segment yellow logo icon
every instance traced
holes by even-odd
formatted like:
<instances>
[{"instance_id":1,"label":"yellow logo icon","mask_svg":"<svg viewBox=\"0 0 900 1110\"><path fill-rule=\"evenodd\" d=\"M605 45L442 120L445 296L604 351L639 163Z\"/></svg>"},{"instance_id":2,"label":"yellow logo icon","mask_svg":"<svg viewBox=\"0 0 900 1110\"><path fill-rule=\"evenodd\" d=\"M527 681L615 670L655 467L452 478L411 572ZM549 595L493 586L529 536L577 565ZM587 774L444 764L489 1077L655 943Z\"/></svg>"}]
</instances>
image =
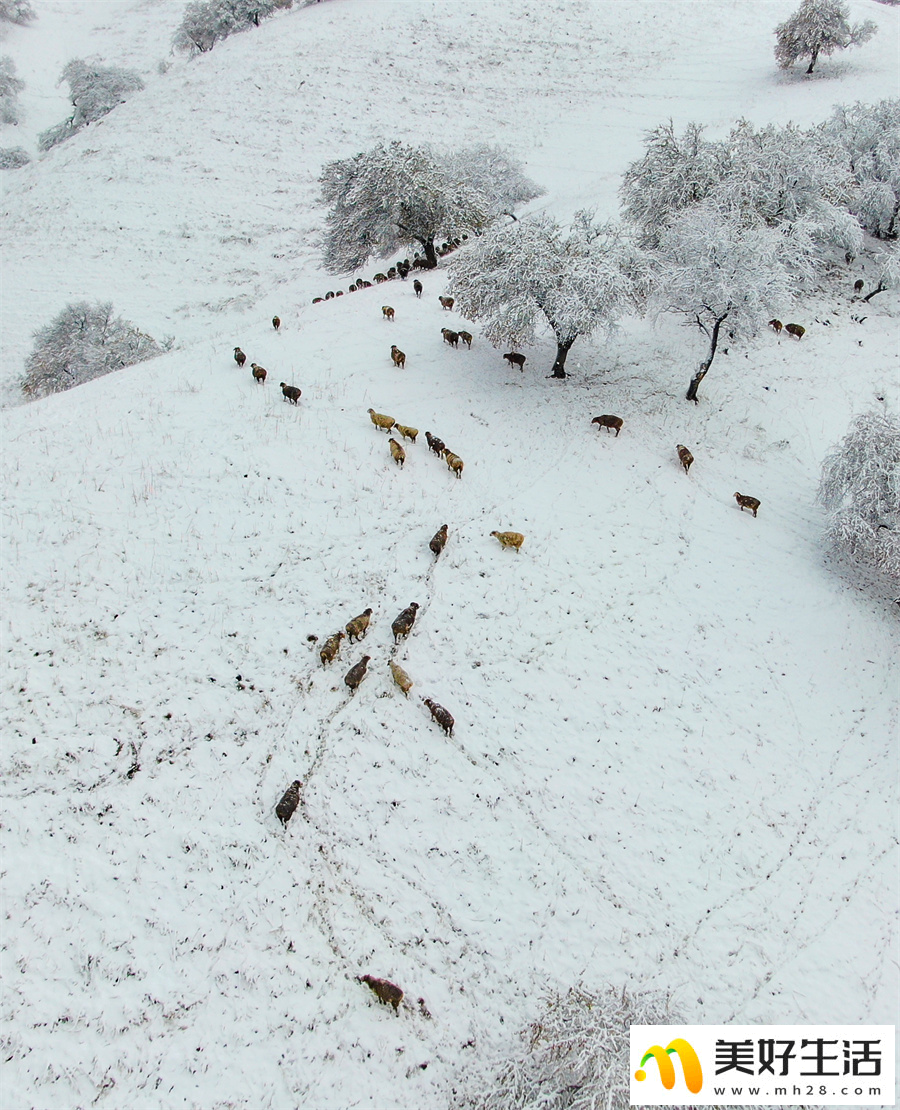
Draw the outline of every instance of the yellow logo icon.
<instances>
[{"instance_id":1,"label":"yellow logo icon","mask_svg":"<svg viewBox=\"0 0 900 1110\"><path fill-rule=\"evenodd\" d=\"M698 1056L689 1042L682 1038L674 1038L665 1049L658 1045L652 1046L642 1057L640 1067L635 1073L635 1079L640 1082L647 1078L643 1066L651 1057L656 1060L659 1070L661 1082L666 1090L672 1090L676 1081L675 1069L671 1057L676 1054L681 1061L686 1085L689 1091L694 1094L699 1093L702 1087L702 1070Z\"/></svg>"}]
</instances>

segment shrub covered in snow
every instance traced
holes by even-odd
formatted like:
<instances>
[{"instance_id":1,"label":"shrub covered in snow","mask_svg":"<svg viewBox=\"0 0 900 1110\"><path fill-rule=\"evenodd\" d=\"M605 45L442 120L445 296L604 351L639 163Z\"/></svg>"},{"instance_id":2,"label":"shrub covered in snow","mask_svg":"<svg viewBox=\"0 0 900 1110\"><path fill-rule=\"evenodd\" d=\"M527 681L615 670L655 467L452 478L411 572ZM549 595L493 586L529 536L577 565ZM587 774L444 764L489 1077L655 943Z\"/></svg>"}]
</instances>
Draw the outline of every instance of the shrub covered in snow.
<instances>
[{"instance_id":1,"label":"shrub covered in snow","mask_svg":"<svg viewBox=\"0 0 900 1110\"><path fill-rule=\"evenodd\" d=\"M18 100L18 94L24 87L24 82L15 76L15 66L11 57L4 56L0 58L0 122L13 125L18 123L20 111Z\"/></svg>"},{"instance_id":2,"label":"shrub covered in snow","mask_svg":"<svg viewBox=\"0 0 900 1110\"><path fill-rule=\"evenodd\" d=\"M4 21L19 24L26 24L37 17L30 0L0 0L0 21Z\"/></svg>"},{"instance_id":3,"label":"shrub covered in snow","mask_svg":"<svg viewBox=\"0 0 900 1110\"><path fill-rule=\"evenodd\" d=\"M20 168L29 163L31 159L26 150L22 147L0 148L0 169L11 169Z\"/></svg>"},{"instance_id":4,"label":"shrub covered in snow","mask_svg":"<svg viewBox=\"0 0 900 1110\"><path fill-rule=\"evenodd\" d=\"M380 144L351 158L326 164L320 179L323 201L329 208L324 239L324 265L335 274L359 269L370 256L384 257L399 248L418 245L430 266L437 265L435 241L481 230L498 214L542 193L540 188L523 176L520 166L503 150L485 144L444 157L427 146L413 147L396 141Z\"/></svg>"},{"instance_id":5,"label":"shrub covered in snow","mask_svg":"<svg viewBox=\"0 0 900 1110\"><path fill-rule=\"evenodd\" d=\"M269 17L280 7L290 7L284 0L211 0L194 0L186 8L181 22L172 39L173 50L187 53L204 53L212 49L217 42L235 33L245 30L252 25L259 26L261 20Z\"/></svg>"},{"instance_id":6,"label":"shrub covered in snow","mask_svg":"<svg viewBox=\"0 0 900 1110\"><path fill-rule=\"evenodd\" d=\"M834 551L875 567L900 580L900 420L884 412L872 411L856 417L849 432L825 459L818 498L828 511L826 536Z\"/></svg>"},{"instance_id":7,"label":"shrub covered in snow","mask_svg":"<svg viewBox=\"0 0 900 1110\"><path fill-rule=\"evenodd\" d=\"M21 390L30 398L37 398L65 390L111 372L156 356L166 349L125 319L113 316L112 303L80 303L68 304L52 322L35 333L35 347L27 362Z\"/></svg>"},{"instance_id":8,"label":"shrub covered in snow","mask_svg":"<svg viewBox=\"0 0 900 1110\"><path fill-rule=\"evenodd\" d=\"M575 340L600 328L609 330L626 307L634 290L634 273L639 256L615 225L595 225L587 212L579 212L567 230L546 214L492 228L461 251L451 266L450 288L458 311L467 318L481 321L487 338L495 344L525 345L536 341L539 325L550 326L558 347L551 375L564 379L566 357Z\"/></svg>"},{"instance_id":9,"label":"shrub covered in snow","mask_svg":"<svg viewBox=\"0 0 900 1110\"><path fill-rule=\"evenodd\" d=\"M801 59L810 58L807 74L811 74L819 55L830 56L835 50L865 43L876 33L877 27L871 20L853 26L849 25L849 8L840 0L803 0L797 11L775 29L776 40L775 55L778 65L785 70Z\"/></svg>"},{"instance_id":10,"label":"shrub covered in snow","mask_svg":"<svg viewBox=\"0 0 900 1110\"><path fill-rule=\"evenodd\" d=\"M852 106L839 105L820 129L823 134L839 144L846 155L856 186L850 205L865 230L875 237L886 239L897 238L900 207L900 98L891 98L869 105L858 103Z\"/></svg>"},{"instance_id":11,"label":"shrub covered in snow","mask_svg":"<svg viewBox=\"0 0 900 1110\"><path fill-rule=\"evenodd\" d=\"M37 140L42 150L47 150L70 137L83 127L103 117L132 94L144 88L144 83L136 72L116 67L108 67L86 62L81 59L74 59L64 67L59 82L67 81L70 87L70 97L74 111L70 118L42 133Z\"/></svg>"}]
</instances>

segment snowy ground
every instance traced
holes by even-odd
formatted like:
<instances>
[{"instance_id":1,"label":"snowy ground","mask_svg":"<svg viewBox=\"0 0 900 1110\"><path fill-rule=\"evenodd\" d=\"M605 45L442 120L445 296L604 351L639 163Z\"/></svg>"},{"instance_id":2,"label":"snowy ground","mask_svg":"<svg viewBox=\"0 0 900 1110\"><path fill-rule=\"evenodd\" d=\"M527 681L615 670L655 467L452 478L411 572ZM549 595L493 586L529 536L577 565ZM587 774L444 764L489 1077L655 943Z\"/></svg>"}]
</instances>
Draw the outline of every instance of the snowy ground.
<instances>
[{"instance_id":1,"label":"snowy ground","mask_svg":"<svg viewBox=\"0 0 900 1110\"><path fill-rule=\"evenodd\" d=\"M809 328L801 344L769 333L716 359L694 408L682 396L700 348L685 329L628 321L610 346L577 345L567 383L546 380L551 347L534 349L521 376L477 335L471 353L441 343L443 274L428 274L422 302L402 282L311 307L309 298L336 283L317 270L315 180L322 162L382 137L506 141L550 192L537 203L564 214L588 202L613 211L617 178L651 124L699 118L723 132L735 117L813 122L838 101L874 100L896 76L897 10L869 2L853 8L882 26L873 43L825 66L817 82L791 84L773 70L770 30L793 4L446 4L336 1L286 13L192 62L179 61L105 121L4 180L4 326L7 382L19 375L31 332L73 297L104 297L153 335L175 332L182 350L3 416L4 561L4 1107L447 1107L464 1076L510 1048L548 990L577 983L668 989L691 1021L890 1022L896 1019L896 605L824 560L814 496L820 461L856 413L896 395L897 299L875 297L861 325L844 280L791 316ZM108 4L94 51L152 73L180 5ZM34 2L41 19L9 33L2 52L37 51L42 30L100 19L95 5ZM313 645L371 605L369 637L324 670ZM370 406L422 431L401 472L365 412ZM413 1005L395 1018L354 978L365 971L400 983ZM304 780L302 808L283 832L272 809L291 779ZM428 428L466 461L459 483L423 443ZM389 623L412 600L422 608L409 642L394 648ZM432 725L420 696L445 704L458 722L452 740ZM236 342L271 375L261 388L230 358ZM341 677L365 652L370 675L351 699ZM528 537L518 557L487 533L512 527ZM389 681L394 656L416 683L407 701ZM605 411L626 421L618 440L588 423ZM451 541L436 563L426 543L444 521ZM759 519L737 511L735 489L761 498ZM688 478L679 469L673 445L686 442L697 459ZM303 388L300 406L282 403L280 380ZM393 341L409 356L401 373L387 355Z\"/></svg>"}]
</instances>

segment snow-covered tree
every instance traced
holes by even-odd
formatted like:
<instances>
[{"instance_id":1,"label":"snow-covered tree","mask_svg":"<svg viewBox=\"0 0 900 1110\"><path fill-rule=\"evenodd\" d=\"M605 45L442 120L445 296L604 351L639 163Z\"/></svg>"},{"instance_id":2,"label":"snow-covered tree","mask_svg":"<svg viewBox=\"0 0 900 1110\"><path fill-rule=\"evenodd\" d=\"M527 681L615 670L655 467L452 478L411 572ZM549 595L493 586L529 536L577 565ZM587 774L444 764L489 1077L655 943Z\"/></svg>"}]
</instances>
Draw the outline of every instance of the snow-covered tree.
<instances>
[{"instance_id":1,"label":"snow-covered tree","mask_svg":"<svg viewBox=\"0 0 900 1110\"><path fill-rule=\"evenodd\" d=\"M24 82L15 76L15 66L13 60L10 56L1 56L0 61L0 122L7 124L17 124L19 120L20 109L18 99L18 94L24 87Z\"/></svg>"},{"instance_id":2,"label":"snow-covered tree","mask_svg":"<svg viewBox=\"0 0 900 1110\"><path fill-rule=\"evenodd\" d=\"M450 268L450 290L456 301L456 309L465 317L482 322L485 335L493 344L510 344L513 348L535 342L539 327L549 327L556 339L557 351L551 376L564 379L566 357L575 340L599 329L610 329L633 297L640 255L614 225L595 225L588 213L580 212L567 230L545 215L493 227L457 254Z\"/></svg>"},{"instance_id":3,"label":"snow-covered tree","mask_svg":"<svg viewBox=\"0 0 900 1110\"><path fill-rule=\"evenodd\" d=\"M877 275L875 287L862 298L863 302L868 302L875 296L883 292L900 286L900 257L895 249L891 249L884 252L877 261Z\"/></svg>"},{"instance_id":4,"label":"snow-covered tree","mask_svg":"<svg viewBox=\"0 0 900 1110\"><path fill-rule=\"evenodd\" d=\"M838 106L830 119L821 126L820 131L830 139L838 143L844 152L857 186L850 205L865 230L875 237L886 239L896 238L900 229L897 222L900 215L900 98L891 98L869 105L858 103L852 106Z\"/></svg>"},{"instance_id":5,"label":"snow-covered tree","mask_svg":"<svg viewBox=\"0 0 900 1110\"><path fill-rule=\"evenodd\" d=\"M51 323L35 332L35 347L27 362L22 388L27 397L36 398L62 391L111 372L156 356L166 349L125 319L114 317L111 303L94 303L81 302L67 305Z\"/></svg>"},{"instance_id":6,"label":"snow-covered tree","mask_svg":"<svg viewBox=\"0 0 900 1110\"><path fill-rule=\"evenodd\" d=\"M144 88L144 83L136 72L116 67L109 67L74 59L65 66L58 82L67 81L70 87L70 99L73 105L73 115L66 120L42 133L38 139L39 148L47 150L70 137L83 127L103 117L128 98L131 94Z\"/></svg>"},{"instance_id":7,"label":"snow-covered tree","mask_svg":"<svg viewBox=\"0 0 900 1110\"><path fill-rule=\"evenodd\" d=\"M836 50L865 43L877 32L877 26L871 20L851 26L849 22L849 8L840 0L803 0L797 11L775 29L776 40L775 55L778 65L785 69L790 68L797 60L809 57L810 61L806 73L811 75L819 55L829 56Z\"/></svg>"},{"instance_id":8,"label":"snow-covered tree","mask_svg":"<svg viewBox=\"0 0 900 1110\"><path fill-rule=\"evenodd\" d=\"M217 42L235 33L260 24L261 20L273 15L278 8L291 6L284 0L194 0L185 9L181 23L173 36L172 43L174 50L191 53L202 53L211 50Z\"/></svg>"},{"instance_id":9,"label":"snow-covered tree","mask_svg":"<svg viewBox=\"0 0 900 1110\"><path fill-rule=\"evenodd\" d=\"M826 535L834 550L875 567L900 580L900 420L884 412L872 411L856 417L847 436L825 459L818 498L828 511Z\"/></svg>"},{"instance_id":10,"label":"snow-covered tree","mask_svg":"<svg viewBox=\"0 0 900 1110\"><path fill-rule=\"evenodd\" d=\"M663 233L658 251L654 254L651 303L656 311L670 311L683 316L687 324L695 326L709 339L708 353L690 382L686 398L697 402L697 390L715 358L723 326L730 339L753 334L794 296L798 288L812 280L815 273L815 247L799 223L771 228L760 222L753 226L741 226L708 202L682 212Z\"/></svg>"},{"instance_id":11,"label":"snow-covered tree","mask_svg":"<svg viewBox=\"0 0 900 1110\"><path fill-rule=\"evenodd\" d=\"M26 150L22 147L0 148L0 169L11 169L20 168L29 163L31 159Z\"/></svg>"},{"instance_id":12,"label":"snow-covered tree","mask_svg":"<svg viewBox=\"0 0 900 1110\"><path fill-rule=\"evenodd\" d=\"M10 22L23 25L37 18L30 0L0 0L0 21Z\"/></svg>"},{"instance_id":13,"label":"snow-covered tree","mask_svg":"<svg viewBox=\"0 0 900 1110\"><path fill-rule=\"evenodd\" d=\"M427 146L412 147L395 140L389 144L382 143L351 158L326 164L320 179L323 202L329 206L323 243L325 267L336 274L357 269L371 256L384 257L402 247L419 245L429 266L437 265L435 242L482 230L498 212L539 194L541 190L522 175L520 168L508 154L485 145L444 157ZM491 165L498 167L497 178L491 178Z\"/></svg>"},{"instance_id":14,"label":"snow-covered tree","mask_svg":"<svg viewBox=\"0 0 900 1110\"><path fill-rule=\"evenodd\" d=\"M673 216L683 209L703 200L720 180L724 171L722 144L703 139L703 127L689 122L681 136L677 135L671 119L668 124L661 125L645 135L645 155L626 169L620 189L624 216L640 229L641 246L652 247L657 245L661 231Z\"/></svg>"}]
</instances>

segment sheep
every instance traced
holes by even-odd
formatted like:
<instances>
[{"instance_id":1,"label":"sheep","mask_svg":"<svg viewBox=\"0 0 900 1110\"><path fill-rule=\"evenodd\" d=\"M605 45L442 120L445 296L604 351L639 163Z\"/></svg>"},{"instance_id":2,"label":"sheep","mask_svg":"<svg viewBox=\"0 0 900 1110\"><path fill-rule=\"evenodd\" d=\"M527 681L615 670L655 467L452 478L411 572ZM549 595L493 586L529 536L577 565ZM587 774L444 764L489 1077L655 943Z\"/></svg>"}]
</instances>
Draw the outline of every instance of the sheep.
<instances>
[{"instance_id":1,"label":"sheep","mask_svg":"<svg viewBox=\"0 0 900 1110\"><path fill-rule=\"evenodd\" d=\"M349 642L357 642L364 637L367 631L373 611L370 606L361 614L349 621L345 627L346 634Z\"/></svg>"},{"instance_id":2,"label":"sheep","mask_svg":"<svg viewBox=\"0 0 900 1110\"><path fill-rule=\"evenodd\" d=\"M457 478L461 478L462 472L464 467L464 463L462 459L445 447L442 453L449 469L454 472Z\"/></svg>"},{"instance_id":3,"label":"sheep","mask_svg":"<svg viewBox=\"0 0 900 1110\"><path fill-rule=\"evenodd\" d=\"M408 696L408 692L412 688L413 684L409 676L402 667L393 660L389 660L389 664L390 670L395 684L403 691L405 696Z\"/></svg>"},{"instance_id":4,"label":"sheep","mask_svg":"<svg viewBox=\"0 0 900 1110\"><path fill-rule=\"evenodd\" d=\"M324 298L320 297L316 297L315 299L314 297L311 303L314 304L322 303L324 299Z\"/></svg>"},{"instance_id":5,"label":"sheep","mask_svg":"<svg viewBox=\"0 0 900 1110\"><path fill-rule=\"evenodd\" d=\"M609 415L603 415L593 418L591 423L596 424L600 427L605 427L609 430L615 428L617 437L623 425L623 420L617 416Z\"/></svg>"},{"instance_id":6,"label":"sheep","mask_svg":"<svg viewBox=\"0 0 900 1110\"><path fill-rule=\"evenodd\" d=\"M403 439L407 439L415 444L417 436L419 433L417 429L396 423L394 426Z\"/></svg>"},{"instance_id":7,"label":"sheep","mask_svg":"<svg viewBox=\"0 0 900 1110\"><path fill-rule=\"evenodd\" d=\"M780 320L774 318L768 322L768 326L772 327L776 334L780 334L784 326Z\"/></svg>"},{"instance_id":8,"label":"sheep","mask_svg":"<svg viewBox=\"0 0 900 1110\"><path fill-rule=\"evenodd\" d=\"M275 813L284 827L296 810L299 803L299 796L302 783L300 780L294 780L290 787L286 790L276 807Z\"/></svg>"},{"instance_id":9,"label":"sheep","mask_svg":"<svg viewBox=\"0 0 900 1110\"><path fill-rule=\"evenodd\" d=\"M357 279L357 288L371 288L372 283L364 279Z\"/></svg>"},{"instance_id":10,"label":"sheep","mask_svg":"<svg viewBox=\"0 0 900 1110\"><path fill-rule=\"evenodd\" d=\"M328 299L334 299L335 295L334 291L327 291L324 298L327 302Z\"/></svg>"},{"instance_id":11,"label":"sheep","mask_svg":"<svg viewBox=\"0 0 900 1110\"><path fill-rule=\"evenodd\" d=\"M288 385L281 381L280 386L282 390L284 400L296 405L301 395L301 390L296 387Z\"/></svg>"},{"instance_id":12,"label":"sheep","mask_svg":"<svg viewBox=\"0 0 900 1110\"><path fill-rule=\"evenodd\" d=\"M251 364L253 378L261 384L265 383L267 375L265 368L261 367L254 363Z\"/></svg>"},{"instance_id":13,"label":"sheep","mask_svg":"<svg viewBox=\"0 0 900 1110\"><path fill-rule=\"evenodd\" d=\"M281 325L281 321L279 316L275 315L272 319L272 324L275 330L278 331Z\"/></svg>"},{"instance_id":14,"label":"sheep","mask_svg":"<svg viewBox=\"0 0 900 1110\"><path fill-rule=\"evenodd\" d=\"M348 292L352 293L353 292L357 291L358 287L357 284L353 283L348 287Z\"/></svg>"},{"instance_id":15,"label":"sheep","mask_svg":"<svg viewBox=\"0 0 900 1110\"><path fill-rule=\"evenodd\" d=\"M805 328L800 325L792 323L785 324L785 330L791 335L796 337L799 341L805 333Z\"/></svg>"},{"instance_id":16,"label":"sheep","mask_svg":"<svg viewBox=\"0 0 900 1110\"><path fill-rule=\"evenodd\" d=\"M404 997L404 992L401 988L385 979L376 978L367 974L357 977L357 981L367 984L382 1003L393 1006L397 1012Z\"/></svg>"},{"instance_id":17,"label":"sheep","mask_svg":"<svg viewBox=\"0 0 900 1110\"><path fill-rule=\"evenodd\" d=\"M339 290L333 295L336 297L342 297L344 294L343 290Z\"/></svg>"},{"instance_id":18,"label":"sheep","mask_svg":"<svg viewBox=\"0 0 900 1110\"><path fill-rule=\"evenodd\" d=\"M243 368L246 361L246 356L240 347L235 347L233 355L235 361L240 368Z\"/></svg>"},{"instance_id":19,"label":"sheep","mask_svg":"<svg viewBox=\"0 0 900 1110\"><path fill-rule=\"evenodd\" d=\"M857 295L861 293L864 287L864 281L861 279L859 279L854 282L854 291Z\"/></svg>"},{"instance_id":20,"label":"sheep","mask_svg":"<svg viewBox=\"0 0 900 1110\"><path fill-rule=\"evenodd\" d=\"M395 310L390 306L382 306L383 318L392 321L395 315Z\"/></svg>"},{"instance_id":21,"label":"sheep","mask_svg":"<svg viewBox=\"0 0 900 1110\"><path fill-rule=\"evenodd\" d=\"M450 713L443 707L429 698L423 698L423 702L428 708L434 721L442 728L446 735L452 736L454 724L454 719Z\"/></svg>"},{"instance_id":22,"label":"sheep","mask_svg":"<svg viewBox=\"0 0 900 1110\"><path fill-rule=\"evenodd\" d=\"M370 661L371 656L366 655L348 671L344 678L344 682L352 693L356 691L366 675L368 662Z\"/></svg>"},{"instance_id":23,"label":"sheep","mask_svg":"<svg viewBox=\"0 0 900 1110\"><path fill-rule=\"evenodd\" d=\"M447 328L442 328L441 331L444 341L453 347L457 347L459 340L459 334Z\"/></svg>"},{"instance_id":24,"label":"sheep","mask_svg":"<svg viewBox=\"0 0 900 1110\"><path fill-rule=\"evenodd\" d=\"M426 258L416 255L412 263L412 268L419 270L432 268Z\"/></svg>"},{"instance_id":25,"label":"sheep","mask_svg":"<svg viewBox=\"0 0 900 1110\"><path fill-rule=\"evenodd\" d=\"M517 366L523 373L526 359L524 355L514 352L503 354L503 357L508 363L510 367Z\"/></svg>"},{"instance_id":26,"label":"sheep","mask_svg":"<svg viewBox=\"0 0 900 1110\"><path fill-rule=\"evenodd\" d=\"M421 298L423 290L423 285L418 279L414 279L413 286L415 295L417 298Z\"/></svg>"},{"instance_id":27,"label":"sheep","mask_svg":"<svg viewBox=\"0 0 900 1110\"><path fill-rule=\"evenodd\" d=\"M521 533L510 531L504 532L492 531L490 535L496 537L503 547L513 547L518 555L518 553L524 541L524 537Z\"/></svg>"},{"instance_id":28,"label":"sheep","mask_svg":"<svg viewBox=\"0 0 900 1110\"><path fill-rule=\"evenodd\" d=\"M686 474L688 474L691 465L694 460L691 452L683 445L677 445L676 448L680 462Z\"/></svg>"},{"instance_id":29,"label":"sheep","mask_svg":"<svg viewBox=\"0 0 900 1110\"><path fill-rule=\"evenodd\" d=\"M340 649L340 644L344 637L344 632L338 632L327 639L320 650L320 657L323 667L334 661L338 654Z\"/></svg>"},{"instance_id":30,"label":"sheep","mask_svg":"<svg viewBox=\"0 0 900 1110\"><path fill-rule=\"evenodd\" d=\"M410 271L410 265L404 261L397 264L397 271L402 280L406 280Z\"/></svg>"},{"instance_id":31,"label":"sheep","mask_svg":"<svg viewBox=\"0 0 900 1110\"><path fill-rule=\"evenodd\" d=\"M429 545L430 549L436 557L440 556L448 539L448 524L443 524L436 534L431 539Z\"/></svg>"},{"instance_id":32,"label":"sheep","mask_svg":"<svg viewBox=\"0 0 900 1110\"><path fill-rule=\"evenodd\" d=\"M379 284L385 282L389 279L387 277L384 273L380 272L374 275L374 283Z\"/></svg>"},{"instance_id":33,"label":"sheep","mask_svg":"<svg viewBox=\"0 0 900 1110\"><path fill-rule=\"evenodd\" d=\"M471 349L473 338L471 334L466 331L460 331L458 334L459 339L466 344L469 349Z\"/></svg>"},{"instance_id":34,"label":"sheep","mask_svg":"<svg viewBox=\"0 0 900 1110\"><path fill-rule=\"evenodd\" d=\"M395 280L398 276L396 267L394 265L388 269L387 274L388 280Z\"/></svg>"},{"instance_id":35,"label":"sheep","mask_svg":"<svg viewBox=\"0 0 900 1110\"><path fill-rule=\"evenodd\" d=\"M734 495L735 499L739 505L742 512L746 508L751 509L755 519L757 512L760 506L760 501L752 496L745 495L736 492Z\"/></svg>"},{"instance_id":36,"label":"sheep","mask_svg":"<svg viewBox=\"0 0 900 1110\"><path fill-rule=\"evenodd\" d=\"M406 359L405 353L400 350L396 345L392 345L391 350L391 357L395 365L399 368L404 368Z\"/></svg>"},{"instance_id":37,"label":"sheep","mask_svg":"<svg viewBox=\"0 0 900 1110\"><path fill-rule=\"evenodd\" d=\"M449 311L453 309L455 301L453 297L445 296L439 296L439 300L442 306L442 308Z\"/></svg>"},{"instance_id":38,"label":"sheep","mask_svg":"<svg viewBox=\"0 0 900 1110\"><path fill-rule=\"evenodd\" d=\"M389 446L391 455L395 462L402 468L404 464L406 456L404 448L394 439L390 437L389 442Z\"/></svg>"},{"instance_id":39,"label":"sheep","mask_svg":"<svg viewBox=\"0 0 900 1110\"><path fill-rule=\"evenodd\" d=\"M367 410L371 421L376 428L380 428L389 433L393 427L395 422L393 417L377 413L374 409L370 408Z\"/></svg>"},{"instance_id":40,"label":"sheep","mask_svg":"<svg viewBox=\"0 0 900 1110\"><path fill-rule=\"evenodd\" d=\"M442 457L445 447L443 441L438 438L433 436L430 432L425 432L426 437L429 447L429 449L439 457Z\"/></svg>"},{"instance_id":41,"label":"sheep","mask_svg":"<svg viewBox=\"0 0 900 1110\"><path fill-rule=\"evenodd\" d=\"M419 607L418 603L411 603L408 607L401 612L391 625L395 643L399 643L400 639L408 636L415 621L417 611Z\"/></svg>"}]
</instances>

